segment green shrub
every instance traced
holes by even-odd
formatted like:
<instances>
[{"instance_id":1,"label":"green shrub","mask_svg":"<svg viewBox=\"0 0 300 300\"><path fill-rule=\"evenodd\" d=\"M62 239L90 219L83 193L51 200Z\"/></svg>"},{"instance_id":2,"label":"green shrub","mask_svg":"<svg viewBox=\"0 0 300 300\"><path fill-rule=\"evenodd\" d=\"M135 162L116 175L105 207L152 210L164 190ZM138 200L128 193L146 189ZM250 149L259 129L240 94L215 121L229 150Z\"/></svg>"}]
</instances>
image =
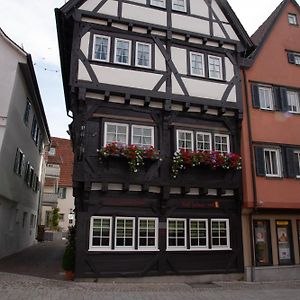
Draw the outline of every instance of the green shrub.
<instances>
[{"instance_id":1,"label":"green shrub","mask_svg":"<svg viewBox=\"0 0 300 300\"><path fill-rule=\"evenodd\" d=\"M75 270L75 252L76 254L75 245L75 227L69 227L68 241L63 257L62 264L62 268L66 271L70 271L74 272Z\"/></svg>"}]
</instances>

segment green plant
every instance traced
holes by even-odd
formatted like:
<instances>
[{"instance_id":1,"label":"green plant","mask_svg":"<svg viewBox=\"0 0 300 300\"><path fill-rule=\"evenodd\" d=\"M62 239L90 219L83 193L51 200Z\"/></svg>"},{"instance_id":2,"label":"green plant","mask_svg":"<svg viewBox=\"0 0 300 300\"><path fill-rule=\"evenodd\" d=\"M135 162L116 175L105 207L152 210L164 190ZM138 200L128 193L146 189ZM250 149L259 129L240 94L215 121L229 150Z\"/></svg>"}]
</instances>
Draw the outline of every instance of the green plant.
<instances>
[{"instance_id":1,"label":"green plant","mask_svg":"<svg viewBox=\"0 0 300 300\"><path fill-rule=\"evenodd\" d=\"M63 257L62 263L62 267L65 271L69 271L74 272L75 270L75 255L76 251L75 246L75 227L73 226L71 227L69 227L68 240L67 247L66 245L65 251Z\"/></svg>"},{"instance_id":2,"label":"green plant","mask_svg":"<svg viewBox=\"0 0 300 300\"><path fill-rule=\"evenodd\" d=\"M53 230L57 230L60 228L58 227L59 221L59 208L53 208L52 213L51 223L51 227Z\"/></svg>"}]
</instances>

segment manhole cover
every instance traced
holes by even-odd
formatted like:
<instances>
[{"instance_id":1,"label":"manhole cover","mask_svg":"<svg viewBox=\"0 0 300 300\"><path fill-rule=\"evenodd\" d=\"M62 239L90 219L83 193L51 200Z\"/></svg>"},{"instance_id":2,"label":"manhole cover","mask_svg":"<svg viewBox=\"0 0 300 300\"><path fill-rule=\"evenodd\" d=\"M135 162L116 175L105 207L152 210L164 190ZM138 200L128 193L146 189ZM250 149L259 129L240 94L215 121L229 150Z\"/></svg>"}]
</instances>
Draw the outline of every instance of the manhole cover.
<instances>
[{"instance_id":1,"label":"manhole cover","mask_svg":"<svg viewBox=\"0 0 300 300\"><path fill-rule=\"evenodd\" d=\"M201 289L201 288L205 289L203 288L219 288L220 286L214 283L186 283L193 288Z\"/></svg>"}]
</instances>

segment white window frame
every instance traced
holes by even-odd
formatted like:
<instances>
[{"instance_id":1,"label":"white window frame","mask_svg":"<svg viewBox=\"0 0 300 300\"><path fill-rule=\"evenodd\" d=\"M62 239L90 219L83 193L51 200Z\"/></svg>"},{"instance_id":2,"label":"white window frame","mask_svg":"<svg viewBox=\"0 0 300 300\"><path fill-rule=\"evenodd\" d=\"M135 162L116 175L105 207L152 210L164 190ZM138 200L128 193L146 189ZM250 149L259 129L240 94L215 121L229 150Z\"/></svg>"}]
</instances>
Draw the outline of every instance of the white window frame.
<instances>
[{"instance_id":1,"label":"white window frame","mask_svg":"<svg viewBox=\"0 0 300 300\"><path fill-rule=\"evenodd\" d=\"M219 150L216 150L216 137L226 137L227 143L227 152L225 153L230 153L230 136L227 134L214 134L214 150L217 151ZM219 151L220 153L224 153L225 152Z\"/></svg>"},{"instance_id":2,"label":"white window frame","mask_svg":"<svg viewBox=\"0 0 300 300\"><path fill-rule=\"evenodd\" d=\"M216 219L211 219L211 230L210 234L211 242L211 249L214 250L231 250L230 243L230 232L229 219L222 219L214 218ZM212 222L226 222L226 232L227 244L226 246L220 245L219 246L213 245L212 225L214 223ZM220 239L220 236L219 237Z\"/></svg>"},{"instance_id":3,"label":"white window frame","mask_svg":"<svg viewBox=\"0 0 300 300\"><path fill-rule=\"evenodd\" d=\"M131 144L136 145L133 142L133 130L134 128L151 129L151 145L148 146L150 147L154 147L154 127L152 126L136 125L132 125L131 128ZM142 146L142 148L147 148L146 146Z\"/></svg>"},{"instance_id":4,"label":"white window frame","mask_svg":"<svg viewBox=\"0 0 300 300\"><path fill-rule=\"evenodd\" d=\"M223 80L223 62L222 57L218 56L210 55L208 55L208 66L209 78L219 80ZM214 76L211 74L210 63L210 59L218 59L220 63L220 77L216 76Z\"/></svg>"},{"instance_id":5,"label":"white window frame","mask_svg":"<svg viewBox=\"0 0 300 300\"><path fill-rule=\"evenodd\" d=\"M166 7L166 0L151 0L150 3L151 6L159 7L164 8Z\"/></svg>"},{"instance_id":6,"label":"white window frame","mask_svg":"<svg viewBox=\"0 0 300 300\"><path fill-rule=\"evenodd\" d=\"M166 236L167 240L166 239L167 246L166 250L169 251L174 251L187 250L187 220L183 218L167 218L167 232ZM184 221L184 230L185 234L184 239L184 246L169 246L169 221Z\"/></svg>"},{"instance_id":7,"label":"white window frame","mask_svg":"<svg viewBox=\"0 0 300 300\"><path fill-rule=\"evenodd\" d=\"M291 25L298 25L297 16L297 15L292 13L288 13L288 23Z\"/></svg>"},{"instance_id":8,"label":"white window frame","mask_svg":"<svg viewBox=\"0 0 300 300\"><path fill-rule=\"evenodd\" d=\"M112 244L112 217L104 216L92 216L90 219L90 226L89 245L89 251L104 251L111 250ZM109 242L109 246L93 246L93 223L95 219L101 219L110 220L110 227Z\"/></svg>"},{"instance_id":9,"label":"white window frame","mask_svg":"<svg viewBox=\"0 0 300 300\"><path fill-rule=\"evenodd\" d=\"M281 153L280 149L270 148L265 148L263 149L264 153L264 164L266 177L281 177L282 175L282 166L281 157ZM276 157L276 163L278 171L278 174L269 174L267 173L266 162L266 151L270 152L274 152Z\"/></svg>"},{"instance_id":10,"label":"white window frame","mask_svg":"<svg viewBox=\"0 0 300 300\"><path fill-rule=\"evenodd\" d=\"M299 172L300 172L300 151L294 151L294 155L295 153L298 157L298 162L297 160ZM296 174L296 178L300 179L300 174Z\"/></svg>"},{"instance_id":11,"label":"white window frame","mask_svg":"<svg viewBox=\"0 0 300 300\"><path fill-rule=\"evenodd\" d=\"M208 250L209 244L208 245L209 240L208 225L208 220L206 219L198 219L192 218L194 219L189 219L189 234L190 246L190 250ZM206 245L204 246L192 246L191 239L192 241L191 228L191 223L194 221L199 222L205 222L206 241ZM199 235L198 238L199 240Z\"/></svg>"},{"instance_id":12,"label":"white window frame","mask_svg":"<svg viewBox=\"0 0 300 300\"><path fill-rule=\"evenodd\" d=\"M93 41L93 52L92 54L93 60L105 62L109 62L110 58L110 54L111 38L109 36L101 35L96 35L95 33ZM100 59L95 57L96 43L96 38L104 38L108 39L107 52L107 57L104 61L104 59Z\"/></svg>"},{"instance_id":13,"label":"white window frame","mask_svg":"<svg viewBox=\"0 0 300 300\"><path fill-rule=\"evenodd\" d=\"M158 218L148 217L142 217L138 218L138 240L137 242L138 246L138 250L143 251L158 251ZM143 220L147 220L155 221L155 245L153 246L141 246L140 243L140 221L142 221ZM147 237L148 239L148 236Z\"/></svg>"},{"instance_id":14,"label":"white window frame","mask_svg":"<svg viewBox=\"0 0 300 300\"><path fill-rule=\"evenodd\" d=\"M204 54L195 52L190 52L190 71L191 75L199 77L205 77L205 61ZM198 74L193 72L192 61L192 56L194 55L203 57L202 58L202 74Z\"/></svg>"},{"instance_id":15,"label":"white window frame","mask_svg":"<svg viewBox=\"0 0 300 300\"><path fill-rule=\"evenodd\" d=\"M258 87L259 101L260 105L260 109L264 110L273 111L274 109L274 97L273 90L271 86L260 86ZM265 107L262 106L262 101L260 91L267 91L271 94L268 95L272 97L269 99L268 99L270 102L269 101L270 107L271 108Z\"/></svg>"},{"instance_id":16,"label":"white window frame","mask_svg":"<svg viewBox=\"0 0 300 300\"><path fill-rule=\"evenodd\" d=\"M202 132L198 131L200 132L196 132L196 150L199 151L212 151L212 137L211 133L206 132ZM209 140L210 146L208 150L204 149L206 150L198 149L198 134L200 135L204 135L209 136Z\"/></svg>"},{"instance_id":17,"label":"white window frame","mask_svg":"<svg viewBox=\"0 0 300 300\"><path fill-rule=\"evenodd\" d=\"M191 135L191 137L192 149L187 151L194 151L194 133L193 131L185 130L177 129L176 132L176 147L178 152L180 150L179 145L179 134L182 133L190 133Z\"/></svg>"},{"instance_id":18,"label":"white window frame","mask_svg":"<svg viewBox=\"0 0 300 300\"><path fill-rule=\"evenodd\" d=\"M135 62L135 66L143 68L147 68L150 69L152 64L152 45L149 43L140 42L136 42L136 49ZM138 46L140 45L144 45L149 46L149 65L145 66L147 65L139 65L138 62Z\"/></svg>"},{"instance_id":19,"label":"white window frame","mask_svg":"<svg viewBox=\"0 0 300 300\"><path fill-rule=\"evenodd\" d=\"M182 12L187 12L187 5L186 0L183 0L184 8L182 9L178 9L178 6L177 8L174 0L172 0L172 10Z\"/></svg>"},{"instance_id":20,"label":"white window frame","mask_svg":"<svg viewBox=\"0 0 300 300\"><path fill-rule=\"evenodd\" d=\"M128 251L135 250L135 242L136 244L135 237L135 217L115 217L115 235L114 242L115 250L122 251ZM132 220L133 222L133 228L132 245L130 246L117 246L117 221L119 220ZM126 239L126 234L125 237Z\"/></svg>"},{"instance_id":21,"label":"white window frame","mask_svg":"<svg viewBox=\"0 0 300 300\"><path fill-rule=\"evenodd\" d=\"M114 63L124 65L131 65L131 53L132 43L131 41L126 39L117 38L115 39L114 54ZM129 44L128 59L128 63L118 62L117 59L117 47L118 41L128 42Z\"/></svg>"},{"instance_id":22,"label":"white window frame","mask_svg":"<svg viewBox=\"0 0 300 300\"><path fill-rule=\"evenodd\" d=\"M107 126L109 125L118 126L122 126L126 127L126 141L125 145L128 145L129 133L128 135L129 129L129 125L125 123L119 123L109 122L105 122L104 125L104 147L108 144L107 141ZM116 143L118 143L117 141Z\"/></svg>"},{"instance_id":23,"label":"white window frame","mask_svg":"<svg viewBox=\"0 0 300 300\"><path fill-rule=\"evenodd\" d=\"M291 113L298 114L300 113L300 99L299 95L300 96L298 92L296 91L288 90L287 93L287 103L289 107L290 105L289 100L296 100L295 107L296 105L296 111L292 110L287 110ZM289 95L292 95L292 94L296 97L294 98L295 97L291 98L293 99L289 98Z\"/></svg>"}]
</instances>

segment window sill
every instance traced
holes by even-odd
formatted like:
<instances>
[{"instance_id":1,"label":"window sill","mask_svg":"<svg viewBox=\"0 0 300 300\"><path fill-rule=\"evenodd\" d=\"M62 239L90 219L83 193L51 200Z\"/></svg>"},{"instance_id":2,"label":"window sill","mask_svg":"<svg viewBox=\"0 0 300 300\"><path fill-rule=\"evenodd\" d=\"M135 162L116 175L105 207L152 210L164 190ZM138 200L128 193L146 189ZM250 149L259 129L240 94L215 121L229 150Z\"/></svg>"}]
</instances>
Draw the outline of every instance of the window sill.
<instances>
[{"instance_id":1,"label":"window sill","mask_svg":"<svg viewBox=\"0 0 300 300\"><path fill-rule=\"evenodd\" d=\"M279 180L284 178L280 175L265 175L265 178L268 179L278 179Z\"/></svg>"}]
</instances>

